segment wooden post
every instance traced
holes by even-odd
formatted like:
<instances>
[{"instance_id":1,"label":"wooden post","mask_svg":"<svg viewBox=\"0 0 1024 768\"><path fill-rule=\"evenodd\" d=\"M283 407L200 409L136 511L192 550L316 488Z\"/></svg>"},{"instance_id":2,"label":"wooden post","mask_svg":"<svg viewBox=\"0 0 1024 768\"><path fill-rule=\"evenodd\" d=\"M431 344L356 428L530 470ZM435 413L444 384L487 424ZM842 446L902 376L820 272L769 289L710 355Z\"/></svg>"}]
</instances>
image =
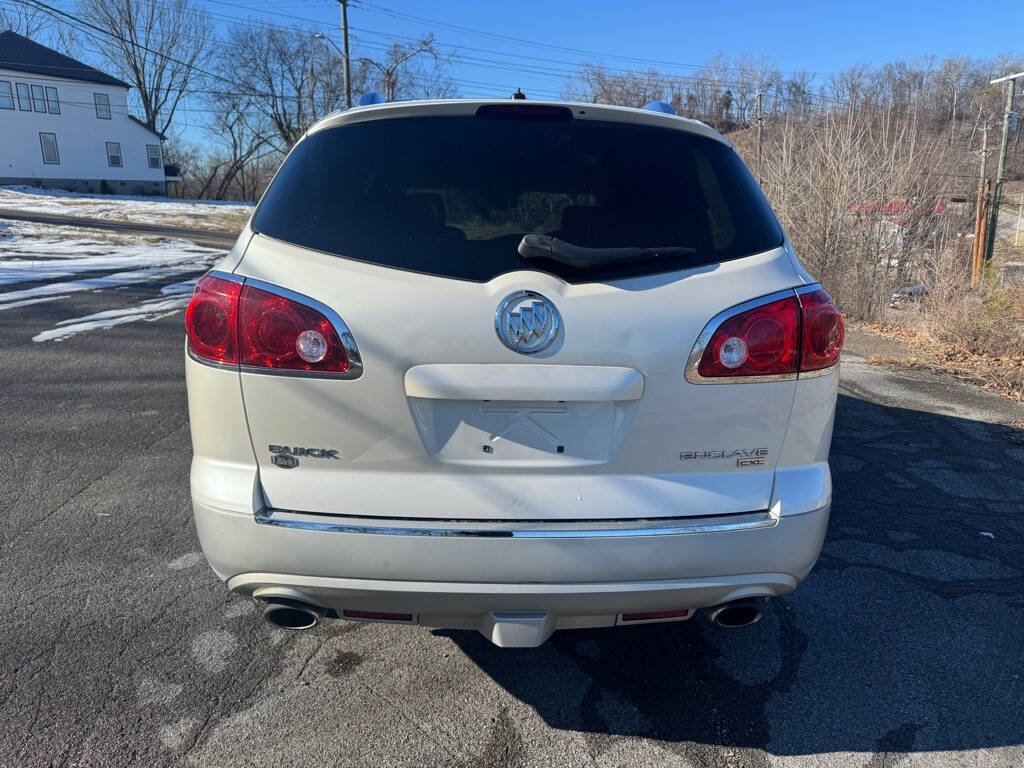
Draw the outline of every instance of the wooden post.
<instances>
[{"instance_id":1,"label":"wooden post","mask_svg":"<svg viewBox=\"0 0 1024 768\"><path fill-rule=\"evenodd\" d=\"M982 126L983 133L982 148L979 154L980 158L979 179L977 196L976 215L972 255L970 284L973 289L979 283L981 253L983 253L983 241L981 237L983 212L985 208L983 201L985 194L985 170L988 151L988 122Z\"/></svg>"},{"instance_id":2,"label":"wooden post","mask_svg":"<svg viewBox=\"0 0 1024 768\"><path fill-rule=\"evenodd\" d=\"M976 287L980 281L985 260L986 242L987 238L990 201L991 180L985 178L983 189L979 195L978 214L976 222L976 231L971 273L971 288Z\"/></svg>"}]
</instances>

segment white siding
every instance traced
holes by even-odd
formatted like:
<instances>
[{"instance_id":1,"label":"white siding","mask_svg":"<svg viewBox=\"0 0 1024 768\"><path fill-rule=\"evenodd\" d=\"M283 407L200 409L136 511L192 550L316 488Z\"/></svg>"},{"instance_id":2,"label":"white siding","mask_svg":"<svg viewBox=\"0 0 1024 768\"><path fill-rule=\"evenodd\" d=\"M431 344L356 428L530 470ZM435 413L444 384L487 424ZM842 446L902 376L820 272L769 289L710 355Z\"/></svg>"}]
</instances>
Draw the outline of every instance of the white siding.
<instances>
[{"instance_id":1,"label":"white siding","mask_svg":"<svg viewBox=\"0 0 1024 768\"><path fill-rule=\"evenodd\" d=\"M14 97L14 110L0 109L0 178L97 180L163 182L162 151L160 168L149 168L146 145L160 145L159 137L128 118L126 102L127 89L121 87L73 81L0 69L0 81L10 81ZM56 88L60 106L60 114L20 111L16 83ZM59 164L44 164L39 133L55 133L59 152ZM111 119L98 119L94 103L94 93L106 93L110 102ZM109 167L105 142L120 142L123 167Z\"/></svg>"}]
</instances>

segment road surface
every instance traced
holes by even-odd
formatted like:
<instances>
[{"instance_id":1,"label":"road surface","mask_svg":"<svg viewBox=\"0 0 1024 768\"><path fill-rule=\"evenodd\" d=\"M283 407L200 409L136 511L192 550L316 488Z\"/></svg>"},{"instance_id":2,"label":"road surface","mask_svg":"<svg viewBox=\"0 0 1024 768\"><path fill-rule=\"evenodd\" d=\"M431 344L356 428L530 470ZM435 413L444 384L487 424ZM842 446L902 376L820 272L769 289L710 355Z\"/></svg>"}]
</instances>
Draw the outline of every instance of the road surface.
<instances>
[{"instance_id":1,"label":"road surface","mask_svg":"<svg viewBox=\"0 0 1024 768\"><path fill-rule=\"evenodd\" d=\"M0 595L0 766L509 766L1020 766L1024 761L1024 577L1024 430L1004 425L1022 419L1020 407L941 375L873 366L853 353L845 357L832 458L835 480L833 519L821 561L797 593L770 602L764 621L745 631L721 631L700 620L619 630L559 632L540 650L498 650L476 633L332 621L303 634L266 626L251 602L229 595L202 558L191 519L187 485L190 455L183 373L182 313L76 335L63 342L33 343L31 337L64 319L129 306L159 295L159 285L131 285L0 312L0 397L4 445L0 467L0 548L4 587Z\"/></svg>"}]
</instances>

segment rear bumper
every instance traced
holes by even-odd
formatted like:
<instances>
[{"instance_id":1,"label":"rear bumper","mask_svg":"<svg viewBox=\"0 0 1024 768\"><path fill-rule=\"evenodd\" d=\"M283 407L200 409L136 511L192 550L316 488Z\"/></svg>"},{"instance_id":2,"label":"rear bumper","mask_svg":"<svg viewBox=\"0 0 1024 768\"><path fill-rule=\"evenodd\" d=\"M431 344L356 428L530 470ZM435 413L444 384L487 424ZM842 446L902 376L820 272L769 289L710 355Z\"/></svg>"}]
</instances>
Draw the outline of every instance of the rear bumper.
<instances>
[{"instance_id":1,"label":"rear bumper","mask_svg":"<svg viewBox=\"0 0 1024 768\"><path fill-rule=\"evenodd\" d=\"M195 517L203 549L212 566L232 591L259 598L284 597L308 601L337 612L356 610L411 614L416 622L431 626L479 628L489 614L505 612L545 612L553 617L554 628L613 625L621 613L705 607L748 596L776 596L793 590L817 561L828 525L829 505L806 513L777 517L764 512L743 516L718 516L677 522L516 525L446 524L440 528L428 522L359 521L277 512L259 516L222 510L194 500Z\"/></svg>"}]
</instances>

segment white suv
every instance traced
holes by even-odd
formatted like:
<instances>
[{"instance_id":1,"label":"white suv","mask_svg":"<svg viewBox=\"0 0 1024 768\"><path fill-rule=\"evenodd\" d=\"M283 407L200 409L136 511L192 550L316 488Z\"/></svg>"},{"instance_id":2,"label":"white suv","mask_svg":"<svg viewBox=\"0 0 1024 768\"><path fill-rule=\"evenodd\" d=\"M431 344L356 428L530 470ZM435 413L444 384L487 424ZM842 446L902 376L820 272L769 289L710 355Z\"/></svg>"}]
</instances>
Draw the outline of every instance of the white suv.
<instances>
[{"instance_id":1,"label":"white suv","mask_svg":"<svg viewBox=\"0 0 1024 768\"><path fill-rule=\"evenodd\" d=\"M828 462L844 324L829 295L802 269L753 177L725 139L703 124L651 110L522 101L449 101L372 106L330 116L312 127L287 158L230 255L199 282L187 312L187 379L193 448L191 490L200 541L211 566L231 590L260 600L271 623L298 630L326 617L477 629L501 646L537 646L556 629L682 620L705 607L716 624L738 626L758 620L764 598L793 591L818 558L829 518L831 486Z\"/></svg>"}]
</instances>

